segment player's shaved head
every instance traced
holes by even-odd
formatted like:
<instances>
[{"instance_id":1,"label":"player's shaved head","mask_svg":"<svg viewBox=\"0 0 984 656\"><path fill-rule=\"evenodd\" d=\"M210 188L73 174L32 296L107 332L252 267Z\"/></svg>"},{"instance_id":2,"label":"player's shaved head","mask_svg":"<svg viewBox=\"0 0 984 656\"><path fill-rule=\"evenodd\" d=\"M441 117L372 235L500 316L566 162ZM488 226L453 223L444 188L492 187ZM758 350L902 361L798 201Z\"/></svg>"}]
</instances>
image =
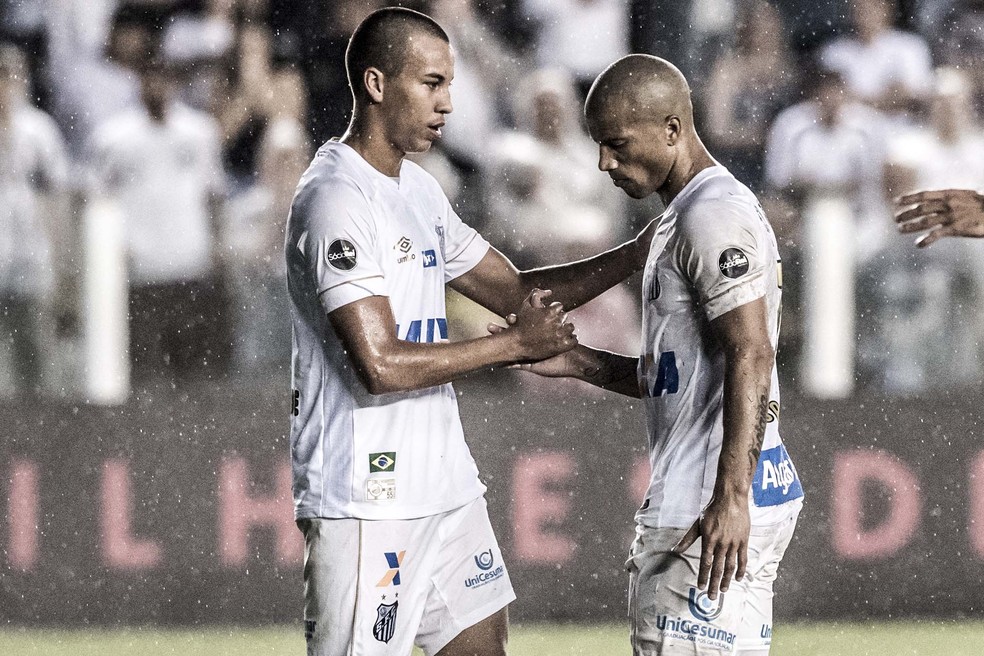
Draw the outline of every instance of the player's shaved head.
<instances>
[{"instance_id":1,"label":"player's shaved head","mask_svg":"<svg viewBox=\"0 0 984 656\"><path fill-rule=\"evenodd\" d=\"M592 85L586 100L585 111L588 120L616 114L625 119L653 120L662 121L671 116L677 116L685 127L693 127L693 112L690 89L684 76L677 67L665 60L651 55L631 54L618 60L601 73Z\"/></svg>"},{"instance_id":2,"label":"player's shaved head","mask_svg":"<svg viewBox=\"0 0 984 656\"><path fill-rule=\"evenodd\" d=\"M411 50L415 36L427 35L449 43L448 35L433 19L419 12L404 8L385 8L373 12L363 20L353 33L347 48L345 58L346 70L350 86L358 99L366 97L362 82L363 73L369 68L376 68L389 76L395 76L400 74Z\"/></svg>"}]
</instances>

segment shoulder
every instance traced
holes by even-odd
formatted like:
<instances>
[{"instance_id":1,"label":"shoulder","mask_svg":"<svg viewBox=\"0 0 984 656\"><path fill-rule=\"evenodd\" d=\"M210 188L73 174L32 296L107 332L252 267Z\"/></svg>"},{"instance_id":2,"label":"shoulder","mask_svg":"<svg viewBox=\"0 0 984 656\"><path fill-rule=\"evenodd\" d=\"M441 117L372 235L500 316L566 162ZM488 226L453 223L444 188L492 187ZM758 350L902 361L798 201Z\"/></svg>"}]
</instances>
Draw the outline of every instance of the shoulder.
<instances>
[{"instance_id":1,"label":"shoulder","mask_svg":"<svg viewBox=\"0 0 984 656\"><path fill-rule=\"evenodd\" d=\"M292 213L294 220L310 222L320 219L330 221L346 217L362 217L367 220L371 217L369 198L371 191L365 181L360 179L356 172L347 167L330 154L319 151L299 181L293 202Z\"/></svg>"},{"instance_id":2,"label":"shoulder","mask_svg":"<svg viewBox=\"0 0 984 656\"><path fill-rule=\"evenodd\" d=\"M754 194L732 176L728 174L718 176L705 182L696 192L686 205L679 209L678 231L683 241L694 244L711 243L729 239L736 233L757 233L761 226L762 220Z\"/></svg>"},{"instance_id":3,"label":"shoulder","mask_svg":"<svg viewBox=\"0 0 984 656\"><path fill-rule=\"evenodd\" d=\"M140 109L127 109L115 114L99 123L95 128L92 135L92 142L103 147L110 146L125 147L134 145L134 139L146 131L147 117Z\"/></svg>"}]
</instances>

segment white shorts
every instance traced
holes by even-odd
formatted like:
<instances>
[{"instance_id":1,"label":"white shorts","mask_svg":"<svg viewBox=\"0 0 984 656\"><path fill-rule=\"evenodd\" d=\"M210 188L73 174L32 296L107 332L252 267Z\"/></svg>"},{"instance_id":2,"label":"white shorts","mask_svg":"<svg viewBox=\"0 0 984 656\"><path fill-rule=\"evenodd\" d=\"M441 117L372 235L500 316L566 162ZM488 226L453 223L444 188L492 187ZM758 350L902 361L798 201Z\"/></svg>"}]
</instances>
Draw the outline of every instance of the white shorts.
<instances>
[{"instance_id":1,"label":"white shorts","mask_svg":"<svg viewBox=\"0 0 984 656\"><path fill-rule=\"evenodd\" d=\"M489 520L484 497L442 514L411 520L307 519L297 521L305 539L304 585L305 589L304 621L308 656L407 656L415 643L429 655L435 654L465 629L496 613L516 598Z\"/></svg>"},{"instance_id":2,"label":"white shorts","mask_svg":"<svg viewBox=\"0 0 984 656\"><path fill-rule=\"evenodd\" d=\"M635 656L694 655L718 655L740 653L747 650L768 653L772 632L773 586L779 564L792 537L799 511L798 507L792 517L776 525L751 528L746 573L741 581L732 581L728 591L720 595L715 603L696 587L701 545L699 538L683 555L672 552L688 529L637 527L637 533L627 565L630 573L629 606L633 652Z\"/></svg>"}]
</instances>

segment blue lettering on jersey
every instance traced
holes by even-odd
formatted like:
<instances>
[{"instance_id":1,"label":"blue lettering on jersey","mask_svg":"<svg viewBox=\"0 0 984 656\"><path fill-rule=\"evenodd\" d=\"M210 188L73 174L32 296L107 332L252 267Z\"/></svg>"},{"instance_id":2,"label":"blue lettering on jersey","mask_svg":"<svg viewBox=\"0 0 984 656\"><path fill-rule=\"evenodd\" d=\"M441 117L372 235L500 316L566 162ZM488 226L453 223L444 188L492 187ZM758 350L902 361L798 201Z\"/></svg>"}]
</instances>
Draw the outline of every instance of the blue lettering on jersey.
<instances>
[{"instance_id":1,"label":"blue lettering on jersey","mask_svg":"<svg viewBox=\"0 0 984 656\"><path fill-rule=\"evenodd\" d=\"M424 320L415 320L410 322L405 335L400 336L401 326L397 325L397 336L404 341L419 343L422 341L429 343L448 339L448 332L447 321L444 317L443 318L427 319L425 324Z\"/></svg>"},{"instance_id":2,"label":"blue lettering on jersey","mask_svg":"<svg viewBox=\"0 0 984 656\"><path fill-rule=\"evenodd\" d=\"M679 384L679 375L674 351L668 351L660 354L657 366L657 372L656 379L650 390L650 397L657 397L663 396L664 392L667 394L673 394L678 392Z\"/></svg>"},{"instance_id":3,"label":"blue lettering on jersey","mask_svg":"<svg viewBox=\"0 0 984 656\"><path fill-rule=\"evenodd\" d=\"M758 507L762 507L778 505L804 496L803 489L794 466L784 446L781 444L773 448L763 451L760 456L752 484L754 504Z\"/></svg>"},{"instance_id":4,"label":"blue lettering on jersey","mask_svg":"<svg viewBox=\"0 0 984 656\"><path fill-rule=\"evenodd\" d=\"M435 267L437 263L436 255L434 250L429 249L422 252L423 260L423 268Z\"/></svg>"}]
</instances>

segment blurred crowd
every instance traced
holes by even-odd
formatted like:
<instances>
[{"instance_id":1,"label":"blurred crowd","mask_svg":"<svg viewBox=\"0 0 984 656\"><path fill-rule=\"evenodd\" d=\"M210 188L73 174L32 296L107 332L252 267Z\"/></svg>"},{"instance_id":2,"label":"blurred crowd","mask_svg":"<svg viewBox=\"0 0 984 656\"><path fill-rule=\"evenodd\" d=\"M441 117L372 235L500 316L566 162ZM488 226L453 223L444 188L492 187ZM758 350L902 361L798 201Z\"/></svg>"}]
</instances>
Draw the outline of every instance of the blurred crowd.
<instances>
[{"instance_id":1,"label":"blurred crowd","mask_svg":"<svg viewBox=\"0 0 984 656\"><path fill-rule=\"evenodd\" d=\"M523 268L590 255L627 238L662 210L657 199L629 203L597 168L597 149L585 132L580 108L590 83L605 66L628 52L649 52L676 62L692 82L699 131L714 156L761 197L780 240L786 286L780 355L786 376L806 394L832 398L864 390L905 395L980 383L984 262L978 242L945 242L919 253L891 225L891 198L912 188L984 187L984 0L677 0L332 0L0 0L0 394L89 398L109 373L123 381L123 394L153 386L240 377L262 380L289 370L290 342L282 250L283 230L295 184L319 144L344 132L352 108L342 59L349 34L372 9L399 4L429 13L448 30L455 50L454 111L436 149L414 158L437 177L459 213ZM573 314L581 341L625 352L638 350L639 298L623 285ZM449 298L449 315L456 338L483 334L486 316L462 297Z\"/></svg>"}]
</instances>

